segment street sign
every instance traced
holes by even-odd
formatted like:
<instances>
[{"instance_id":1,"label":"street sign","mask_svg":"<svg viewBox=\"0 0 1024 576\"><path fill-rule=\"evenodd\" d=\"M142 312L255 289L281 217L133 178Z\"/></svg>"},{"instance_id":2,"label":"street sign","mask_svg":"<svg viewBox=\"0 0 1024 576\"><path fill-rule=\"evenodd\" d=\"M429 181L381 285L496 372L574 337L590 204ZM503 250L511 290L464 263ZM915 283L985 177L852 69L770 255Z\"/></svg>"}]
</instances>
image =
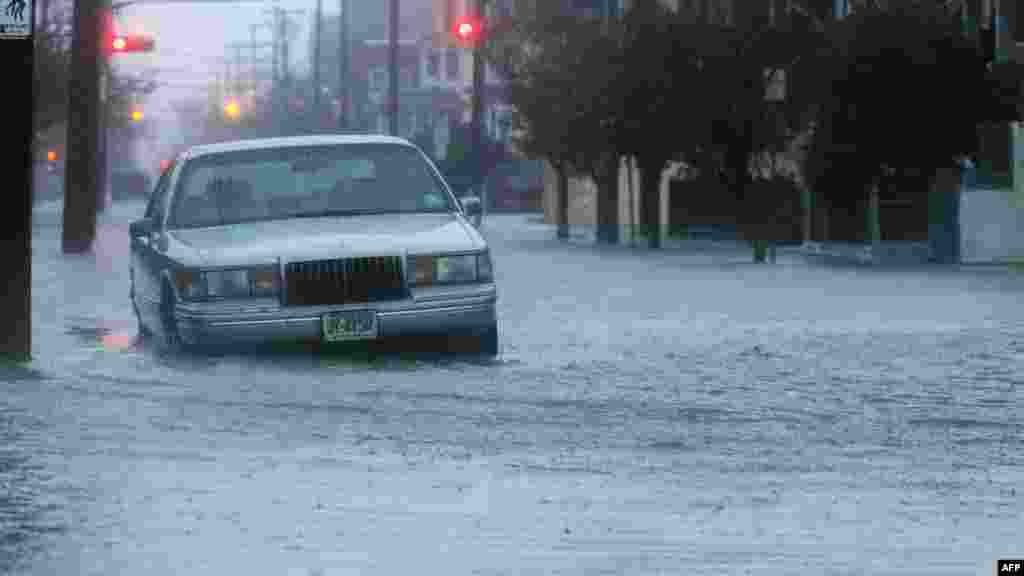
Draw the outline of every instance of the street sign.
<instances>
[{"instance_id":1,"label":"street sign","mask_svg":"<svg viewBox=\"0 0 1024 576\"><path fill-rule=\"evenodd\" d=\"M32 21L33 7L32 0L8 0L5 2L3 14L0 14L0 38L5 39L18 39L31 37L32 33Z\"/></svg>"}]
</instances>

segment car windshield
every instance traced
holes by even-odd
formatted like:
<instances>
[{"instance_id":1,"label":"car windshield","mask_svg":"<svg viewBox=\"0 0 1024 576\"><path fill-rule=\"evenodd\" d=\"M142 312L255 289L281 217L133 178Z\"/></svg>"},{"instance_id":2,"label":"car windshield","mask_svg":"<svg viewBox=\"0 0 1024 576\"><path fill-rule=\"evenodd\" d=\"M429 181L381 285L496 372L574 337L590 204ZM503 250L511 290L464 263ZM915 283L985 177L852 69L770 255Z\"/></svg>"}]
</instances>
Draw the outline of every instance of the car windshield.
<instances>
[{"instance_id":1,"label":"car windshield","mask_svg":"<svg viewBox=\"0 0 1024 576\"><path fill-rule=\"evenodd\" d=\"M293 147L227 152L202 156L187 163L177 186L170 221L172 228L188 228L215 226L263 220L386 213L447 212L455 210L454 201L418 149L398 144L345 144L346 145Z\"/></svg>"}]
</instances>

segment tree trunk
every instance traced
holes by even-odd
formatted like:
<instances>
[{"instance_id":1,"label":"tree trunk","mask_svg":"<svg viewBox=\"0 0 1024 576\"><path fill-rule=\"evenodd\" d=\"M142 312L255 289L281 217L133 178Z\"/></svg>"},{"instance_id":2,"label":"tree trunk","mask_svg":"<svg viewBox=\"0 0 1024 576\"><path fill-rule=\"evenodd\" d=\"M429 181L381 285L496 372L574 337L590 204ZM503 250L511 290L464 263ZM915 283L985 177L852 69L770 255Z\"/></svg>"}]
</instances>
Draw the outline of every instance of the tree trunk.
<instances>
[{"instance_id":1,"label":"tree trunk","mask_svg":"<svg viewBox=\"0 0 1024 576\"><path fill-rule=\"evenodd\" d=\"M635 245L637 227L636 208L636 192L634 184L634 170L633 166L634 160L632 157L626 157L626 172L629 209L629 239L631 247Z\"/></svg>"},{"instance_id":2,"label":"tree trunk","mask_svg":"<svg viewBox=\"0 0 1024 576\"><path fill-rule=\"evenodd\" d=\"M754 263L763 263L767 260L768 248L768 243L765 237L764 212L764 200L752 188L753 180L745 170L740 170L734 165L726 173L738 216L738 222L741 238L751 243Z\"/></svg>"},{"instance_id":3,"label":"tree trunk","mask_svg":"<svg viewBox=\"0 0 1024 576\"><path fill-rule=\"evenodd\" d=\"M641 157L638 161L641 175L641 215L642 229L647 238L649 247L658 250L661 246L660 205L661 180L663 172L667 164L667 160L657 159L645 159Z\"/></svg>"},{"instance_id":4,"label":"tree trunk","mask_svg":"<svg viewBox=\"0 0 1024 576\"><path fill-rule=\"evenodd\" d=\"M879 190L880 182L874 181L871 185L869 190L868 223L868 236L873 251L877 251L881 242L880 219Z\"/></svg>"},{"instance_id":5,"label":"tree trunk","mask_svg":"<svg viewBox=\"0 0 1024 576\"><path fill-rule=\"evenodd\" d=\"M596 179L598 190L598 203L597 207L598 223L597 238L599 243L614 244L618 243L619 236L618 221L618 164L613 158L602 164Z\"/></svg>"},{"instance_id":6,"label":"tree trunk","mask_svg":"<svg viewBox=\"0 0 1024 576\"><path fill-rule=\"evenodd\" d=\"M569 239L569 221L568 217L569 205L569 181L567 168L563 163L554 165L556 173L556 192L557 208L556 212L557 220L557 238L562 239Z\"/></svg>"}]
</instances>

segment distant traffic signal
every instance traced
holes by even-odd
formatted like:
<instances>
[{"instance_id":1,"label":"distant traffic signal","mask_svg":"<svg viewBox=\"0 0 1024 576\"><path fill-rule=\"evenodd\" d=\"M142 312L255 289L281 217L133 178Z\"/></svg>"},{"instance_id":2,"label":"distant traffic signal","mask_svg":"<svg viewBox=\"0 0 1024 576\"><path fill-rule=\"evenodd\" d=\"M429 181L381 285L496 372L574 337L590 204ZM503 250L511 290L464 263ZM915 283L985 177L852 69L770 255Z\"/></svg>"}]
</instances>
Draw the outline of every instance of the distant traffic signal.
<instances>
[{"instance_id":1,"label":"distant traffic signal","mask_svg":"<svg viewBox=\"0 0 1024 576\"><path fill-rule=\"evenodd\" d=\"M144 114L140 108L133 108L130 113L130 117L133 122L140 122L144 118Z\"/></svg>"},{"instance_id":2,"label":"distant traffic signal","mask_svg":"<svg viewBox=\"0 0 1024 576\"><path fill-rule=\"evenodd\" d=\"M48 161L51 162L55 162L57 159L57 155L56 151L51 149L47 151L47 155L46 156Z\"/></svg>"},{"instance_id":3,"label":"distant traffic signal","mask_svg":"<svg viewBox=\"0 0 1024 576\"><path fill-rule=\"evenodd\" d=\"M110 47L112 52L117 53L142 52L149 52L153 51L155 43L153 38L149 36L137 35L116 35L112 37Z\"/></svg>"},{"instance_id":4,"label":"distant traffic signal","mask_svg":"<svg viewBox=\"0 0 1024 576\"><path fill-rule=\"evenodd\" d=\"M236 119L240 116L241 112L240 107L237 100L232 98L225 102L223 109L224 114L227 118L232 120Z\"/></svg>"},{"instance_id":5,"label":"distant traffic signal","mask_svg":"<svg viewBox=\"0 0 1024 576\"><path fill-rule=\"evenodd\" d=\"M457 19L453 24L453 32L457 41L466 46L475 47L483 40L484 34L485 21L481 18L472 16L464 16Z\"/></svg>"}]
</instances>

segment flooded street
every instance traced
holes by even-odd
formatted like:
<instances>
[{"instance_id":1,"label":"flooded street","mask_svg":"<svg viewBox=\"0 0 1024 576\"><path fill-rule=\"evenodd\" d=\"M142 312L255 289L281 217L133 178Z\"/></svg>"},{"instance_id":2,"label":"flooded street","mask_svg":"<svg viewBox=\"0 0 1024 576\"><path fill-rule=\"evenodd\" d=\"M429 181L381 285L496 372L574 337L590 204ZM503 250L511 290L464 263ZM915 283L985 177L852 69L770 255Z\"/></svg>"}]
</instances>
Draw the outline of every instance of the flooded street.
<instances>
[{"instance_id":1,"label":"flooded street","mask_svg":"<svg viewBox=\"0 0 1024 576\"><path fill-rule=\"evenodd\" d=\"M749 253L727 249L651 251L556 242L550 229L520 215L490 215L482 228L495 257L503 354L494 361L436 355L297 350L195 357L166 354L153 344L137 342L128 293L128 222L143 211L140 203L124 203L103 214L94 255L61 257L59 213L37 211L34 244L34 362L0 372L0 572L15 574L409 574L991 574L995 559L1024 555L1024 339L1023 274L999 270L934 268L880 269L811 265L787 255L775 266L749 264Z\"/></svg>"}]
</instances>

